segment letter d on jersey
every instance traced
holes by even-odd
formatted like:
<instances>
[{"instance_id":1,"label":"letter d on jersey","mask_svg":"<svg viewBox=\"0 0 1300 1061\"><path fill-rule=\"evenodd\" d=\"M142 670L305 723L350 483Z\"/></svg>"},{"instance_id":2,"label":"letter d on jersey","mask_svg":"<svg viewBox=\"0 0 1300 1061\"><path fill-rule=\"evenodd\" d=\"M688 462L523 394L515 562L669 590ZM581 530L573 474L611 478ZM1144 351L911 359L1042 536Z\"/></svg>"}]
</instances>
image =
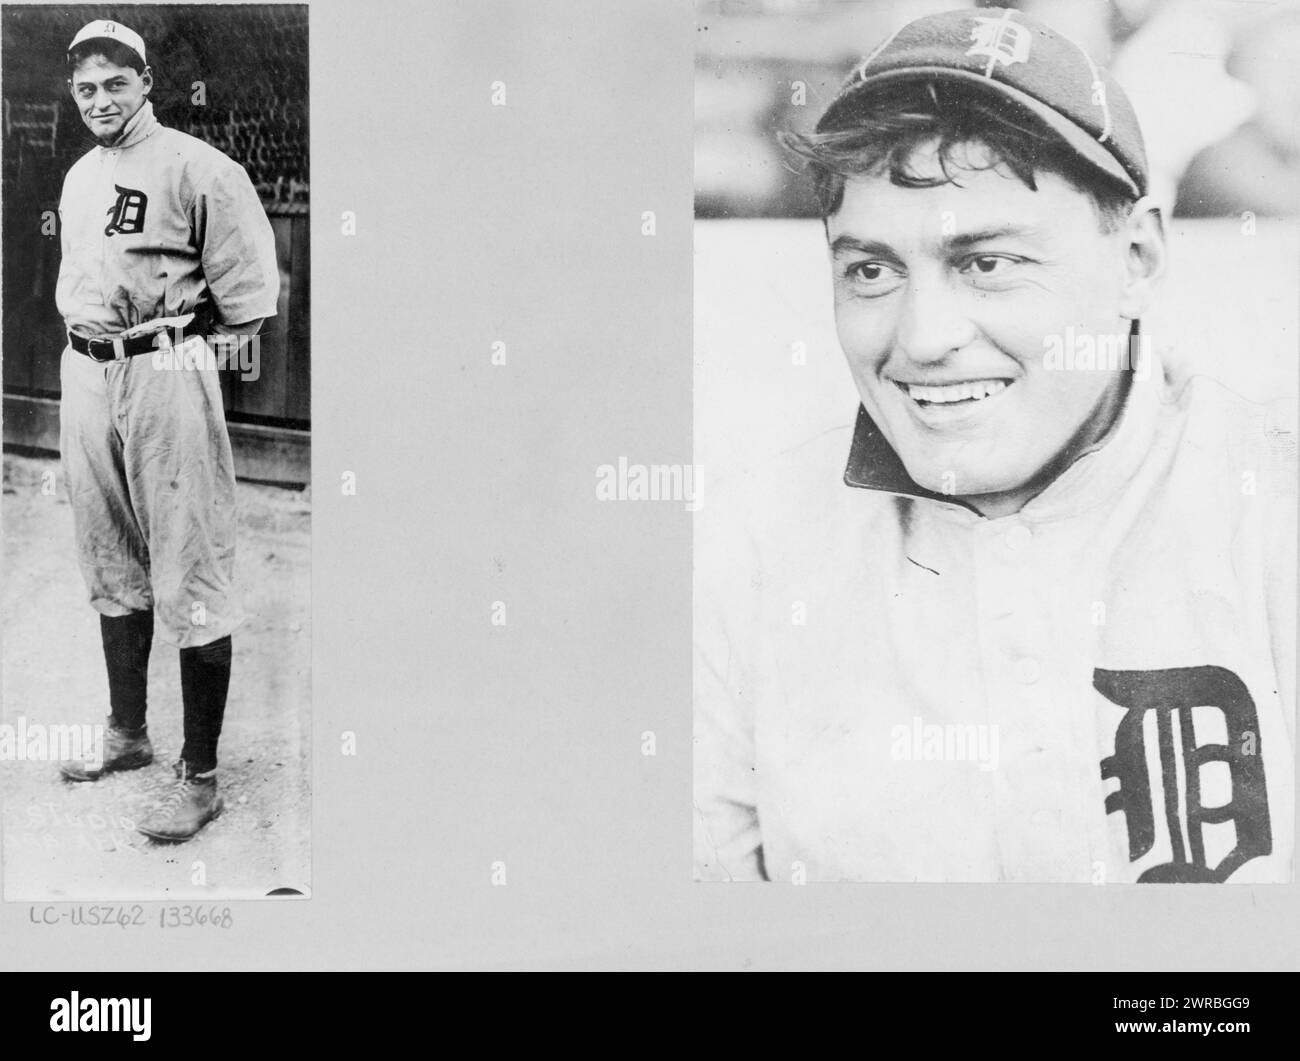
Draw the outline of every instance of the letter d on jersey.
<instances>
[{"instance_id":1,"label":"letter d on jersey","mask_svg":"<svg viewBox=\"0 0 1300 1061\"><path fill-rule=\"evenodd\" d=\"M110 220L104 231L105 236L111 236L115 234L134 234L143 231L148 199L143 191L113 185L118 194L117 201L107 210Z\"/></svg>"},{"instance_id":2,"label":"letter d on jersey","mask_svg":"<svg viewBox=\"0 0 1300 1061\"><path fill-rule=\"evenodd\" d=\"M1146 671L1094 670L1093 687L1113 704L1126 709L1115 730L1114 753L1101 761L1101 778L1118 780L1119 787L1105 798L1106 813L1124 813L1131 863L1156 850L1156 862L1142 869L1138 882L1167 883L1224 882L1249 859L1270 855L1273 848L1263 754L1243 755L1239 745L1241 735L1259 733L1258 711L1247 687L1233 670L1209 665ZM1236 844L1212 865L1207 857L1206 826L1231 821ZM1218 713L1227 739L1225 744L1201 740L1195 711ZM1227 790L1210 799L1203 786L1201 767L1213 763L1227 765ZM1148 764L1153 762L1160 773L1153 783ZM1154 754L1147 753L1154 737Z\"/></svg>"}]
</instances>

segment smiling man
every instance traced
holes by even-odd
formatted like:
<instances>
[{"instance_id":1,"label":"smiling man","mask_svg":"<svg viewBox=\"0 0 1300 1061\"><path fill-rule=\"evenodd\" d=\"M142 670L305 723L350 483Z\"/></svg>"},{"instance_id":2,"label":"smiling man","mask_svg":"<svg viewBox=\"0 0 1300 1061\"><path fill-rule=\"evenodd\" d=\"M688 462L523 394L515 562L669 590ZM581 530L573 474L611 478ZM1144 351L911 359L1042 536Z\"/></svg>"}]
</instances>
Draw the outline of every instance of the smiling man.
<instances>
[{"instance_id":1,"label":"smiling man","mask_svg":"<svg viewBox=\"0 0 1300 1061\"><path fill-rule=\"evenodd\" d=\"M92 607L98 612L111 707L101 759L61 767L64 780L81 783L151 765L154 754L146 723L149 661L154 634L179 649L184 742L173 768L177 783L167 799L140 822L139 831L158 841L186 841L222 812L215 771L232 669L232 633L244 620L234 582L236 524L234 467L213 347L229 353L276 313L279 279L272 227L242 166L200 140L158 123L149 99L154 83L142 37L118 21L100 20L82 27L68 47L68 88L96 145L67 171L60 203L62 259L55 298L69 337L61 360L61 449L64 477L75 527L77 556Z\"/></svg>"},{"instance_id":2,"label":"smiling man","mask_svg":"<svg viewBox=\"0 0 1300 1061\"><path fill-rule=\"evenodd\" d=\"M1288 881L1292 879L1295 609L1294 439L1224 385L1202 377L1176 383L1157 362L1139 327L1166 265L1162 217L1149 199L1142 135L1122 89L1075 44L1016 12L986 9L923 17L892 36L857 68L812 133L788 139L810 169L830 248L836 329L861 402L851 440L836 431L789 452L720 492L696 519L696 874L699 879L1146 882Z\"/></svg>"}]
</instances>

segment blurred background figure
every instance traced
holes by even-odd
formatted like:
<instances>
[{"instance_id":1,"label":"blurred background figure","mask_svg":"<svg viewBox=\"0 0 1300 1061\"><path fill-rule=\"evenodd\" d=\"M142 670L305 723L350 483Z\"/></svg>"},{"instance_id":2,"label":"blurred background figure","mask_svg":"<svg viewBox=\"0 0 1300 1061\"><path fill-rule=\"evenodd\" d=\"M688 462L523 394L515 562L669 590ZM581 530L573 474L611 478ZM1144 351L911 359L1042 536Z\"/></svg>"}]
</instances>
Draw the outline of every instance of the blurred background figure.
<instances>
[{"instance_id":1,"label":"blurred background figure","mask_svg":"<svg viewBox=\"0 0 1300 1061\"><path fill-rule=\"evenodd\" d=\"M1200 151L1191 161L1178 187L1176 213L1181 216L1237 216L1249 211L1257 216L1294 217L1300 214L1300 11L1291 5L1241 27L1226 59L1226 73L1250 88L1254 97L1253 111L1245 121L1221 139Z\"/></svg>"},{"instance_id":2,"label":"blurred background figure","mask_svg":"<svg viewBox=\"0 0 1300 1061\"><path fill-rule=\"evenodd\" d=\"M960 0L913 0L846 3L833 0L700 0L697 10L695 182L697 218L760 217L804 218L816 216L815 205L802 177L792 170L775 138L778 130L807 127L823 112L854 63L901 26L923 15L974 5Z\"/></svg>"}]
</instances>

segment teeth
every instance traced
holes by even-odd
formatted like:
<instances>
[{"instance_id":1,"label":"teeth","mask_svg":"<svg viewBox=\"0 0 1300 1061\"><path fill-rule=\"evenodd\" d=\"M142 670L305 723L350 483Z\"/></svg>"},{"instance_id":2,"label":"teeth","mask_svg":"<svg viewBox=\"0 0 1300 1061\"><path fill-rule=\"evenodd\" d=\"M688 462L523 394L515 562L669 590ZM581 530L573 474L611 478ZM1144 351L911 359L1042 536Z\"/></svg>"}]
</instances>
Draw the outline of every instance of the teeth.
<instances>
[{"instance_id":1,"label":"teeth","mask_svg":"<svg viewBox=\"0 0 1300 1061\"><path fill-rule=\"evenodd\" d=\"M925 386L909 384L905 386L909 395L914 400L937 404L951 403L968 400L981 400L1002 391L1008 384L1003 380L981 380L942 386Z\"/></svg>"}]
</instances>

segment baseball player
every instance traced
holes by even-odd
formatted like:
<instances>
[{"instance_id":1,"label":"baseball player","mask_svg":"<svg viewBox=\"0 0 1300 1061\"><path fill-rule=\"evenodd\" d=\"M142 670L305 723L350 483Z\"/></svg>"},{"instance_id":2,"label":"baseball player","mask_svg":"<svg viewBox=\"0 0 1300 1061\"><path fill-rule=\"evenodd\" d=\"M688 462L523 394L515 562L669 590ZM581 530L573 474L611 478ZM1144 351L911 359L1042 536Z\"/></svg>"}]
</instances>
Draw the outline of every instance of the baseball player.
<instances>
[{"instance_id":1,"label":"baseball player","mask_svg":"<svg viewBox=\"0 0 1300 1061\"><path fill-rule=\"evenodd\" d=\"M100 621L111 707L101 762L63 765L65 779L90 782L109 772L142 768L154 759L146 724L148 662L154 633L180 650L184 735L174 794L138 827L155 840L186 840L222 811L216 780L217 752L231 672L232 633L243 619L233 583L236 524L233 465L215 364L276 312L279 279L271 227L245 170L225 155L191 136L158 124L148 97L154 80L141 36L117 21L95 21L79 30L68 49L69 89L96 144L66 175L60 203L62 258L56 301L69 333L61 364L61 451L81 570Z\"/></svg>"},{"instance_id":2,"label":"baseball player","mask_svg":"<svg viewBox=\"0 0 1300 1061\"><path fill-rule=\"evenodd\" d=\"M826 434L741 476L696 517L695 858L697 879L1132 882L1291 881L1294 831L1295 557L1295 438L1225 383L1162 366L1138 323L1154 296L1167 258L1161 216L1148 197L1143 137L1123 90L1074 43L1015 11L977 8L917 19L880 46L854 72L811 133L789 142L807 162L823 212L832 268L836 327L860 400L855 427Z\"/></svg>"}]
</instances>

